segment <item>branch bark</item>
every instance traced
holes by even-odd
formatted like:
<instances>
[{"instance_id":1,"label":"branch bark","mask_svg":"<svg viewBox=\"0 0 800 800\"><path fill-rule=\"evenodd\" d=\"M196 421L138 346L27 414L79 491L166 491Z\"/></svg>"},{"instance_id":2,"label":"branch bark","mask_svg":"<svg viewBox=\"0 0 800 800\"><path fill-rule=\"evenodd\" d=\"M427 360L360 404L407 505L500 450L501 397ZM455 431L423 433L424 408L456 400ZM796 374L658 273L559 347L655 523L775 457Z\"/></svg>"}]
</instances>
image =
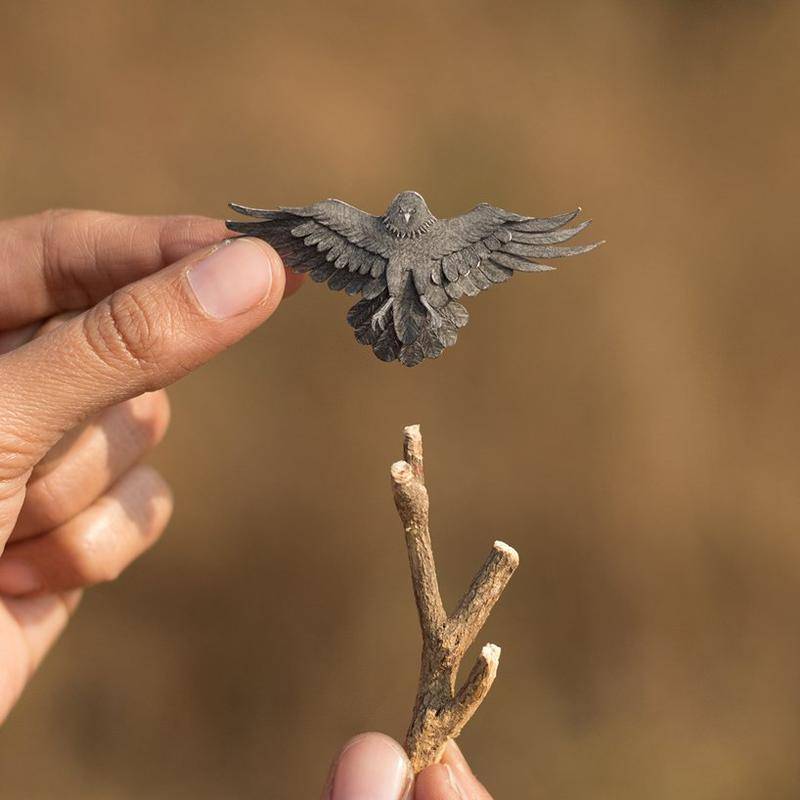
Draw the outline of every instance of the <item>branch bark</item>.
<instances>
[{"instance_id":1,"label":"branch bark","mask_svg":"<svg viewBox=\"0 0 800 800\"><path fill-rule=\"evenodd\" d=\"M457 737L489 691L497 672L500 648L492 644L485 645L464 684L456 691L457 672L466 651L475 639L519 563L517 552L505 543L496 541L490 554L451 616L446 614L440 595L429 529L429 498L425 484L422 441L419 425L412 425L404 429L404 460L391 465L391 476L396 506L404 527L413 586L422 635L422 652L419 685L411 723L406 736L405 746L415 772L438 760L448 739Z\"/></svg>"}]
</instances>

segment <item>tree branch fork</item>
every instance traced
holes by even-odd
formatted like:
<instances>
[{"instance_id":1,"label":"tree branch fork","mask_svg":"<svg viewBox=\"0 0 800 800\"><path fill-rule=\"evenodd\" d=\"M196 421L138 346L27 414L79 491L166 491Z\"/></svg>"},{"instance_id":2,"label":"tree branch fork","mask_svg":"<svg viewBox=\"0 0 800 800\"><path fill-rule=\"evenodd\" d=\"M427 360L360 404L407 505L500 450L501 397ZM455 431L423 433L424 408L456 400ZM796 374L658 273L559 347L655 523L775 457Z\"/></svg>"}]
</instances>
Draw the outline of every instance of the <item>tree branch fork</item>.
<instances>
[{"instance_id":1,"label":"tree branch fork","mask_svg":"<svg viewBox=\"0 0 800 800\"><path fill-rule=\"evenodd\" d=\"M457 671L467 650L476 638L519 563L517 551L498 540L451 616L447 615L440 594L429 529L429 499L424 477L422 440L419 425L412 425L404 429L404 460L392 464L390 471L396 507L403 523L415 597L422 635L422 652L419 685L411 724L406 735L405 746L415 772L438 760L447 741L458 736L487 694L496 676L501 648L493 644L485 644L464 683L456 690Z\"/></svg>"}]
</instances>

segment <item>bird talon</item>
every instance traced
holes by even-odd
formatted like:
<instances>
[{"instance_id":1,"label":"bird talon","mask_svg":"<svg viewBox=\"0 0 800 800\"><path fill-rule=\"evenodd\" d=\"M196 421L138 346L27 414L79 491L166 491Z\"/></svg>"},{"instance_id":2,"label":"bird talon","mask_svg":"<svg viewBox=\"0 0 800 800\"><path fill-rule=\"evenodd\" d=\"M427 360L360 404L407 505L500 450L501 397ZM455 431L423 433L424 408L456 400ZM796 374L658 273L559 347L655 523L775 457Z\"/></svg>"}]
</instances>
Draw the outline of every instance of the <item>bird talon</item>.
<instances>
[{"instance_id":1,"label":"bird talon","mask_svg":"<svg viewBox=\"0 0 800 800\"><path fill-rule=\"evenodd\" d=\"M381 307L371 319L371 327L374 332L385 330L385 321L387 314L393 303L393 299L389 298Z\"/></svg>"}]
</instances>

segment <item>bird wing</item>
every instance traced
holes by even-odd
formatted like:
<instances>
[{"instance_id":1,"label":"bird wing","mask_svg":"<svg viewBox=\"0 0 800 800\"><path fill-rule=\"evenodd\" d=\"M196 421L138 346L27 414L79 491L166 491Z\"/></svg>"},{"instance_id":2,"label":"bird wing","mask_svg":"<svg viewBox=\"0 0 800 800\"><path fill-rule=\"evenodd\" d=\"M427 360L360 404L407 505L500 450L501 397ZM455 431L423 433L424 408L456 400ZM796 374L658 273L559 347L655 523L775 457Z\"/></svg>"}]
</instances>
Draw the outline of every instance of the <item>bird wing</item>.
<instances>
[{"instance_id":1,"label":"bird wing","mask_svg":"<svg viewBox=\"0 0 800 800\"><path fill-rule=\"evenodd\" d=\"M277 250L286 266L299 273L308 273L315 282L326 282L332 290L342 290L351 295L361 293L366 299L377 297L387 288L386 269L390 252L390 237L380 219L339 200L329 199L301 208L283 208L276 210L258 209L230 203L231 208L241 214L257 218L257 221L227 221L227 227L233 231L265 240Z\"/></svg>"},{"instance_id":2,"label":"bird wing","mask_svg":"<svg viewBox=\"0 0 800 800\"><path fill-rule=\"evenodd\" d=\"M515 271L528 272L552 270L556 267L538 263L533 259L549 259L580 254L592 250L603 242L571 247L556 246L578 234L590 224L590 219L570 228L563 227L578 215L581 209L545 218L526 217L483 203L466 214L442 222L436 238L431 280L438 289L431 292L429 298L434 305L441 306L464 295L473 296L495 284L509 280Z\"/></svg>"}]
</instances>

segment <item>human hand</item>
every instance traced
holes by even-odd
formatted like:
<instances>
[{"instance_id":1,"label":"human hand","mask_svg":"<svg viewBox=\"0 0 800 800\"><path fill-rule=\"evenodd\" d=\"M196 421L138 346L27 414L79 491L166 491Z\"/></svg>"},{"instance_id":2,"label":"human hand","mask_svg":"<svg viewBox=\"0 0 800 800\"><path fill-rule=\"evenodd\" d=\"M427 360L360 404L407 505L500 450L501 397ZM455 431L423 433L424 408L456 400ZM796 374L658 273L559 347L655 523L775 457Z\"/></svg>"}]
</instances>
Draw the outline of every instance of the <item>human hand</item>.
<instances>
[{"instance_id":1,"label":"human hand","mask_svg":"<svg viewBox=\"0 0 800 800\"><path fill-rule=\"evenodd\" d=\"M0 714L1 723L31 675L74 611L83 587L114 578L159 537L171 515L172 501L166 482L152 469L137 462L164 435L170 410L162 388L227 348L267 319L298 279L286 276L279 256L265 243L251 239L215 245L227 236L223 222L197 217L128 217L106 213L63 211L0 222Z\"/></svg>"},{"instance_id":2,"label":"human hand","mask_svg":"<svg viewBox=\"0 0 800 800\"><path fill-rule=\"evenodd\" d=\"M440 762L424 769L414 781L410 764L402 747L395 741L380 733L366 733L355 737L346 744L335 760L322 796L322 800L422 800L492 800L491 796L474 775L457 745L452 740L448 742Z\"/></svg>"}]
</instances>

